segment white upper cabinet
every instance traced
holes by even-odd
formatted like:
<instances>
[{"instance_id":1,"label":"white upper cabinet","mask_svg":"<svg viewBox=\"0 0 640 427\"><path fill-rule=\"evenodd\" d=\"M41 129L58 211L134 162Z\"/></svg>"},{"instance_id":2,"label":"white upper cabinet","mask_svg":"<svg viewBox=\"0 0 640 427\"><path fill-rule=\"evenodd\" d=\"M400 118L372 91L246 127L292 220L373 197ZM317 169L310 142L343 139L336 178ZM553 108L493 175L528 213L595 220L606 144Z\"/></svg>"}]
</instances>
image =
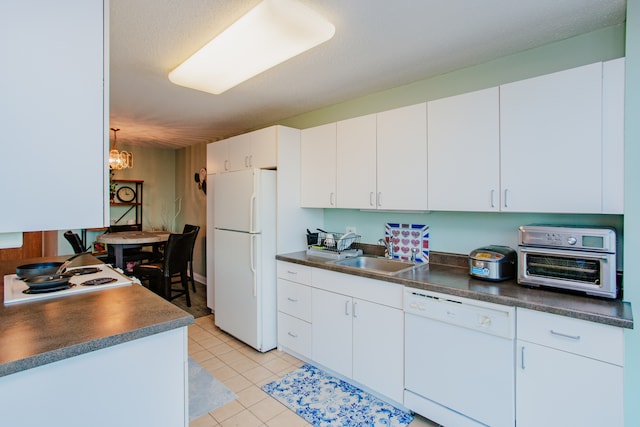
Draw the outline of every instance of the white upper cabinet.
<instances>
[{"instance_id":1,"label":"white upper cabinet","mask_svg":"<svg viewBox=\"0 0 640 427\"><path fill-rule=\"evenodd\" d=\"M602 213L609 214L622 214L624 210L624 111L625 69L625 58L620 58L603 63L603 104L602 108L603 118L603 148L602 152L603 160L603 178Z\"/></svg>"},{"instance_id":2,"label":"white upper cabinet","mask_svg":"<svg viewBox=\"0 0 640 427\"><path fill-rule=\"evenodd\" d=\"M267 169L276 168L278 162L277 155L278 130L282 128L282 126L271 126L269 127L257 130L250 133L251 137L251 151L247 163L248 167L251 168Z\"/></svg>"},{"instance_id":3,"label":"white upper cabinet","mask_svg":"<svg viewBox=\"0 0 640 427\"><path fill-rule=\"evenodd\" d=\"M429 210L576 213L623 213L624 85L624 58L612 61L593 64L488 89L433 101L428 103L429 167Z\"/></svg>"},{"instance_id":4,"label":"white upper cabinet","mask_svg":"<svg viewBox=\"0 0 640 427\"><path fill-rule=\"evenodd\" d=\"M248 168L267 169L276 168L277 164L277 152L278 130L279 126L272 126L266 128L235 136L216 142L207 145L207 170L209 174L240 170Z\"/></svg>"},{"instance_id":5,"label":"white upper cabinet","mask_svg":"<svg viewBox=\"0 0 640 427\"><path fill-rule=\"evenodd\" d=\"M576 68L500 86L500 114L502 191L501 210L515 212L563 212L598 213L602 212L602 62Z\"/></svg>"},{"instance_id":6,"label":"white upper cabinet","mask_svg":"<svg viewBox=\"0 0 640 427\"><path fill-rule=\"evenodd\" d=\"M375 209L377 192L376 181L376 114L364 116L337 122L337 184L338 208L365 209Z\"/></svg>"},{"instance_id":7,"label":"white upper cabinet","mask_svg":"<svg viewBox=\"0 0 640 427\"><path fill-rule=\"evenodd\" d=\"M106 158L108 142L108 44L103 43L109 32L105 25L105 6L102 0L44 2L35 0L0 2L0 52L4 66L0 68L0 91L4 108L0 120L3 137L0 198L5 206L0 223L0 232L13 232L101 227L108 222L107 182L108 178Z\"/></svg>"},{"instance_id":8,"label":"white upper cabinet","mask_svg":"<svg viewBox=\"0 0 640 427\"><path fill-rule=\"evenodd\" d=\"M267 169L276 167L277 163L277 126L272 126L236 136L228 139L229 153L229 161L231 170L239 170L248 168Z\"/></svg>"},{"instance_id":9,"label":"white upper cabinet","mask_svg":"<svg viewBox=\"0 0 640 427\"><path fill-rule=\"evenodd\" d=\"M495 87L428 102L428 205L430 210L461 211L498 211L500 207L500 168L499 89Z\"/></svg>"},{"instance_id":10,"label":"white upper cabinet","mask_svg":"<svg viewBox=\"0 0 640 427\"><path fill-rule=\"evenodd\" d=\"M216 142L207 144L207 174L215 174L225 172L229 170L229 147L226 140Z\"/></svg>"},{"instance_id":11,"label":"white upper cabinet","mask_svg":"<svg viewBox=\"0 0 640 427\"><path fill-rule=\"evenodd\" d=\"M383 112L377 114L377 209L408 210L427 210L427 121L426 102Z\"/></svg>"},{"instance_id":12,"label":"white upper cabinet","mask_svg":"<svg viewBox=\"0 0 640 427\"><path fill-rule=\"evenodd\" d=\"M336 122L302 130L301 135L301 206L317 208L335 208L337 203L336 184Z\"/></svg>"},{"instance_id":13,"label":"white upper cabinet","mask_svg":"<svg viewBox=\"0 0 640 427\"><path fill-rule=\"evenodd\" d=\"M234 171L249 168L251 153L251 133L246 133L231 137L225 140L229 151L229 170Z\"/></svg>"}]
</instances>

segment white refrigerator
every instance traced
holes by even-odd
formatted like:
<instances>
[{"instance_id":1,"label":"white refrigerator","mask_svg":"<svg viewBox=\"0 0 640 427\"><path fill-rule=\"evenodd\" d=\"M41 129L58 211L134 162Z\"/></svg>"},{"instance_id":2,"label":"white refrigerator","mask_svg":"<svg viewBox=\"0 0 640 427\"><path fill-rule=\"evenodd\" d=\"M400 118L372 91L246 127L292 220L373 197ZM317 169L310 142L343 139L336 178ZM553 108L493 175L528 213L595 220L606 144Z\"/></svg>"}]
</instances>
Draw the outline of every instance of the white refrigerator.
<instances>
[{"instance_id":1,"label":"white refrigerator","mask_svg":"<svg viewBox=\"0 0 640 427\"><path fill-rule=\"evenodd\" d=\"M218 327L261 352L275 348L277 343L276 280L276 170L248 169L213 175L214 271L215 323Z\"/></svg>"}]
</instances>

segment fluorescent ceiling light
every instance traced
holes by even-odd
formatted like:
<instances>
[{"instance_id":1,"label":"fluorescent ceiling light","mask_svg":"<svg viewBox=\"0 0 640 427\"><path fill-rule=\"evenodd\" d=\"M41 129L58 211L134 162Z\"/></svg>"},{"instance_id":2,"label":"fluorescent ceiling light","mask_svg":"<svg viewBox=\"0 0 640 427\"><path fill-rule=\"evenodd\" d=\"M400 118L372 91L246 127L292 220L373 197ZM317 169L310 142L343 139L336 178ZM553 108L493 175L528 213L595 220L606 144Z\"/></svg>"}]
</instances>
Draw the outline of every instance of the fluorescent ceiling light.
<instances>
[{"instance_id":1,"label":"fluorescent ceiling light","mask_svg":"<svg viewBox=\"0 0 640 427\"><path fill-rule=\"evenodd\" d=\"M284 61L310 49L330 39L335 34L335 27L324 18L308 7L294 0L264 0L180 65L169 73L169 80L175 84L214 94L219 94Z\"/></svg>"}]
</instances>

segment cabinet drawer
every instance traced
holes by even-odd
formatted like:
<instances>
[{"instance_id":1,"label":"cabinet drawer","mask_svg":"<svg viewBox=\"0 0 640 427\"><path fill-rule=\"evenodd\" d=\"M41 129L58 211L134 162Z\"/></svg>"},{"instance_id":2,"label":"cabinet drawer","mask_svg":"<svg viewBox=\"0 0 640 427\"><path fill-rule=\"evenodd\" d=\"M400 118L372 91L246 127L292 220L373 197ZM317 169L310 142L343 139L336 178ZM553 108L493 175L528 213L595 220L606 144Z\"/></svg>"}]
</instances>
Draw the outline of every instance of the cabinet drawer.
<instances>
[{"instance_id":1,"label":"cabinet drawer","mask_svg":"<svg viewBox=\"0 0 640 427\"><path fill-rule=\"evenodd\" d=\"M518 308L517 313L517 333L518 339L592 358L621 366L623 366L624 340L622 328L615 327L563 316Z\"/></svg>"},{"instance_id":2,"label":"cabinet drawer","mask_svg":"<svg viewBox=\"0 0 640 427\"><path fill-rule=\"evenodd\" d=\"M311 357L311 324L302 320L296 318L280 312L278 314L278 342L279 346L289 349L298 354L305 357Z\"/></svg>"},{"instance_id":3,"label":"cabinet drawer","mask_svg":"<svg viewBox=\"0 0 640 427\"><path fill-rule=\"evenodd\" d=\"M279 261L277 263L277 277L289 280L295 282L305 284L311 284L311 267L309 267L297 264Z\"/></svg>"},{"instance_id":4,"label":"cabinet drawer","mask_svg":"<svg viewBox=\"0 0 640 427\"><path fill-rule=\"evenodd\" d=\"M322 269L314 268L312 276L312 287L344 295L350 296L395 308L402 309L403 291L404 287L398 284L349 274L335 272Z\"/></svg>"},{"instance_id":5,"label":"cabinet drawer","mask_svg":"<svg viewBox=\"0 0 640 427\"><path fill-rule=\"evenodd\" d=\"M279 278L277 279L278 304L278 311L280 311L308 322L311 322L311 288L308 286L295 283Z\"/></svg>"}]
</instances>

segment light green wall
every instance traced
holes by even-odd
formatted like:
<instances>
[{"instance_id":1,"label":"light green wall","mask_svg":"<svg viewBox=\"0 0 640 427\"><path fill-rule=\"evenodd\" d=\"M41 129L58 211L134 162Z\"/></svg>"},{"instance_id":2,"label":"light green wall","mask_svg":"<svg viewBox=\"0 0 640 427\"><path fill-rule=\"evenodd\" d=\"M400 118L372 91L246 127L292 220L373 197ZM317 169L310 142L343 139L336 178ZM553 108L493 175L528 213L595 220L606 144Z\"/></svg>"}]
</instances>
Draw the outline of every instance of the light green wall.
<instances>
[{"instance_id":1,"label":"light green wall","mask_svg":"<svg viewBox=\"0 0 640 427\"><path fill-rule=\"evenodd\" d=\"M175 154L174 150L128 146L124 144L118 144L118 149L132 152L134 157L134 168L116 171L114 178L120 179L143 180L143 229L148 230L166 228L171 230L173 226L175 190ZM63 237L64 230L60 230L58 238L58 254L62 255L73 253L71 246ZM87 238L87 245L95 239L96 233L89 232ZM115 208L112 214L112 219L116 219L122 214L118 214ZM126 223L127 216L119 223Z\"/></svg>"},{"instance_id":2,"label":"light green wall","mask_svg":"<svg viewBox=\"0 0 640 427\"><path fill-rule=\"evenodd\" d=\"M150 148L118 144L118 149L132 152L134 157L134 168L116 171L114 178L121 179L144 180L143 189L143 230L162 229L174 230L175 200L175 150Z\"/></svg>"},{"instance_id":3,"label":"light green wall","mask_svg":"<svg viewBox=\"0 0 640 427\"><path fill-rule=\"evenodd\" d=\"M478 65L388 90L375 93L290 118L279 122L283 125L301 129L381 111L485 88L599 61L617 58L624 56L625 30L624 25L618 25L534 49L529 50Z\"/></svg>"},{"instance_id":4,"label":"light green wall","mask_svg":"<svg viewBox=\"0 0 640 427\"><path fill-rule=\"evenodd\" d=\"M638 262L640 258L640 192L637 187L640 180L640 125L640 0L627 0L627 9L626 59L625 122L625 214L624 218L625 232L625 261L624 270L625 300L631 302L636 326L634 330L625 332L625 414L626 426L640 426L640 355L640 289L640 266Z\"/></svg>"},{"instance_id":5,"label":"light green wall","mask_svg":"<svg viewBox=\"0 0 640 427\"><path fill-rule=\"evenodd\" d=\"M182 149L176 151L176 197L182 199L181 209L176 218L176 229L181 231L184 224L199 225L201 228L199 232L194 250L194 258L193 265L195 274L206 276L206 254L205 250L206 228L206 195L198 186L194 179L194 175L202 168L206 167L206 143L195 145Z\"/></svg>"}]
</instances>

